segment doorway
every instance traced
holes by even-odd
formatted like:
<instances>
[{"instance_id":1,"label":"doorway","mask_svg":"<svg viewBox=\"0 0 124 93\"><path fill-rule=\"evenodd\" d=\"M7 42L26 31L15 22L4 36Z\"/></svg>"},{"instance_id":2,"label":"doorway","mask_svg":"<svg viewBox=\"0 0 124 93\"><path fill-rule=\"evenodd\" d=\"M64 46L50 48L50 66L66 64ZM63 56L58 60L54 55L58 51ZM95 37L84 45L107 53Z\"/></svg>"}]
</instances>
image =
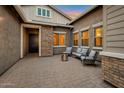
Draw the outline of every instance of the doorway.
<instances>
[{"instance_id":1,"label":"doorway","mask_svg":"<svg viewBox=\"0 0 124 93\"><path fill-rule=\"evenodd\" d=\"M20 58L22 58L28 54L33 53L37 53L39 57L40 55L41 57L41 26L37 25L27 24L21 24L21 47L20 54Z\"/></svg>"},{"instance_id":2,"label":"doorway","mask_svg":"<svg viewBox=\"0 0 124 93\"><path fill-rule=\"evenodd\" d=\"M37 42L39 42L38 39L38 34L29 34L29 53L38 53L39 48L38 47L39 43Z\"/></svg>"}]
</instances>

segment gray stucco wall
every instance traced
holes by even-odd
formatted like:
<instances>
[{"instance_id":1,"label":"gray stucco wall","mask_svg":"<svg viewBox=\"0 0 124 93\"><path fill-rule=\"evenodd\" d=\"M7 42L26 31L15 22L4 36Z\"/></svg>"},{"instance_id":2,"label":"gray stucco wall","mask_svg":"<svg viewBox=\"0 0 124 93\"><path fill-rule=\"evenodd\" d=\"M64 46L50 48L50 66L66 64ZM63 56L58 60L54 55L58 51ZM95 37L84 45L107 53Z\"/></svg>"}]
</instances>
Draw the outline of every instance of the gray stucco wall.
<instances>
[{"instance_id":1,"label":"gray stucco wall","mask_svg":"<svg viewBox=\"0 0 124 93\"><path fill-rule=\"evenodd\" d=\"M10 15L13 13L6 7L8 6L0 6L0 74L2 73L12 65L18 60L19 60L20 56L20 25L18 21L17 21L13 15Z\"/></svg>"}]
</instances>

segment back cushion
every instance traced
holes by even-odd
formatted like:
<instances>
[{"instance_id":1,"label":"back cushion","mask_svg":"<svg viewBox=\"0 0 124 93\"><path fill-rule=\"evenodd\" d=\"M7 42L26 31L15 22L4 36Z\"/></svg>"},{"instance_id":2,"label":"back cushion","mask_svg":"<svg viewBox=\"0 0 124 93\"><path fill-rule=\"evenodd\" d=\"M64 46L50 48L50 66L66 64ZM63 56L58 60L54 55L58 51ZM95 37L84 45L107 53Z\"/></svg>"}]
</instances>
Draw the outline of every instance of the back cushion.
<instances>
[{"instance_id":1,"label":"back cushion","mask_svg":"<svg viewBox=\"0 0 124 93\"><path fill-rule=\"evenodd\" d=\"M71 52L72 48L73 47L67 47L66 50L66 52Z\"/></svg>"},{"instance_id":2,"label":"back cushion","mask_svg":"<svg viewBox=\"0 0 124 93\"><path fill-rule=\"evenodd\" d=\"M77 48L77 52L81 52L82 48Z\"/></svg>"},{"instance_id":3,"label":"back cushion","mask_svg":"<svg viewBox=\"0 0 124 93\"><path fill-rule=\"evenodd\" d=\"M82 55L87 55L88 49L84 48L83 48L81 52Z\"/></svg>"},{"instance_id":4,"label":"back cushion","mask_svg":"<svg viewBox=\"0 0 124 93\"><path fill-rule=\"evenodd\" d=\"M92 50L91 51L89 55L90 57L94 57L96 53L96 51Z\"/></svg>"}]
</instances>

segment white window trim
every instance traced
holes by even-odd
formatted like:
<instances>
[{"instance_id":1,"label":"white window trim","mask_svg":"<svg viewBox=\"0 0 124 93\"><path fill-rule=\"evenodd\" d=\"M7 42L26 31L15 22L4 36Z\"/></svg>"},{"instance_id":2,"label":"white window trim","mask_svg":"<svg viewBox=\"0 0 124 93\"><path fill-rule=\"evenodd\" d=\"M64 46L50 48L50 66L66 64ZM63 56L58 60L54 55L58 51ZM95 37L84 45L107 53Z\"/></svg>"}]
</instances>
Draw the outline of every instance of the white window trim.
<instances>
[{"instance_id":1,"label":"white window trim","mask_svg":"<svg viewBox=\"0 0 124 93\"><path fill-rule=\"evenodd\" d=\"M66 47L66 34L67 32L54 31L54 33L61 34L65 34L65 41L64 39L65 43L64 45L60 45L56 46L53 45L53 47Z\"/></svg>"},{"instance_id":2,"label":"white window trim","mask_svg":"<svg viewBox=\"0 0 124 93\"><path fill-rule=\"evenodd\" d=\"M103 22L98 22L100 23L93 24L92 27L95 28L102 26L103 26Z\"/></svg>"},{"instance_id":3,"label":"white window trim","mask_svg":"<svg viewBox=\"0 0 124 93\"><path fill-rule=\"evenodd\" d=\"M93 49L99 50L103 50L103 47L93 47Z\"/></svg>"},{"instance_id":4,"label":"white window trim","mask_svg":"<svg viewBox=\"0 0 124 93\"><path fill-rule=\"evenodd\" d=\"M117 58L122 59L124 59L124 54L120 53L109 52L103 51L99 53L101 54L99 55L105 56Z\"/></svg>"},{"instance_id":5,"label":"white window trim","mask_svg":"<svg viewBox=\"0 0 124 93\"><path fill-rule=\"evenodd\" d=\"M83 48L91 48L88 46L80 46Z\"/></svg>"},{"instance_id":6,"label":"white window trim","mask_svg":"<svg viewBox=\"0 0 124 93\"><path fill-rule=\"evenodd\" d=\"M86 31L90 29L90 26L85 27L80 29L81 32Z\"/></svg>"},{"instance_id":7,"label":"white window trim","mask_svg":"<svg viewBox=\"0 0 124 93\"><path fill-rule=\"evenodd\" d=\"M72 46L75 47L80 47L78 46Z\"/></svg>"},{"instance_id":8,"label":"white window trim","mask_svg":"<svg viewBox=\"0 0 124 93\"><path fill-rule=\"evenodd\" d=\"M46 8L41 7L36 7L36 16L41 17L48 18L52 18L52 14L51 10ZM40 8L42 10L42 9L49 10L50 12L50 16L49 17L47 16L38 15L38 8ZM43 11L41 11L41 12L42 12Z\"/></svg>"},{"instance_id":9,"label":"white window trim","mask_svg":"<svg viewBox=\"0 0 124 93\"><path fill-rule=\"evenodd\" d=\"M54 33L59 33L66 34L68 32L66 32L54 31Z\"/></svg>"},{"instance_id":10,"label":"white window trim","mask_svg":"<svg viewBox=\"0 0 124 93\"><path fill-rule=\"evenodd\" d=\"M72 32L74 33L78 33L80 31L78 30L74 31Z\"/></svg>"},{"instance_id":11,"label":"white window trim","mask_svg":"<svg viewBox=\"0 0 124 93\"><path fill-rule=\"evenodd\" d=\"M66 45L62 45L64 46L52 46L55 47L66 47Z\"/></svg>"}]
</instances>

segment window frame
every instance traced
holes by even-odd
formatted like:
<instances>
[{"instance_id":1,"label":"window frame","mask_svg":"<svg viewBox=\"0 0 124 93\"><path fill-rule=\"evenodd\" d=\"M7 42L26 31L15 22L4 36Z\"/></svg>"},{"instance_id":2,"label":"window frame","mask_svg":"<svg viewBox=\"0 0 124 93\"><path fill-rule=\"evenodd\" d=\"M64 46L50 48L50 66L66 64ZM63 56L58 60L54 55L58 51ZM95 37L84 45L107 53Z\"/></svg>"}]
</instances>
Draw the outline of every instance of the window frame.
<instances>
[{"instance_id":1,"label":"window frame","mask_svg":"<svg viewBox=\"0 0 124 93\"><path fill-rule=\"evenodd\" d=\"M88 47L89 45L89 31L87 30L83 31L81 31L81 46ZM82 36L83 32L88 32L88 45L83 45L82 39L84 37Z\"/></svg>"},{"instance_id":2,"label":"window frame","mask_svg":"<svg viewBox=\"0 0 124 93\"><path fill-rule=\"evenodd\" d=\"M94 27L94 48L102 48L103 46L103 26L101 25L102 26L98 26ZM96 30L97 28L101 28L102 29L102 33L100 37L96 37ZM96 38L101 38L101 44L102 42L101 46L96 46Z\"/></svg>"},{"instance_id":3,"label":"window frame","mask_svg":"<svg viewBox=\"0 0 124 93\"><path fill-rule=\"evenodd\" d=\"M56 46L54 44L54 40L53 43L54 48L55 47L66 47L66 34L68 33L64 32L57 32L57 31L52 34L58 34L59 36L58 35L59 39L58 42L59 44ZM64 34L64 45L60 45L60 44L59 40L60 42L60 34Z\"/></svg>"},{"instance_id":4,"label":"window frame","mask_svg":"<svg viewBox=\"0 0 124 93\"><path fill-rule=\"evenodd\" d=\"M49 9L41 7L36 7L36 16L41 17L48 18L52 18L52 14L51 9ZM41 10L41 15L38 15L38 8L42 9ZM42 12L43 8L45 11L45 16L43 16ZM49 16L47 16L47 11L49 11Z\"/></svg>"}]
</instances>

